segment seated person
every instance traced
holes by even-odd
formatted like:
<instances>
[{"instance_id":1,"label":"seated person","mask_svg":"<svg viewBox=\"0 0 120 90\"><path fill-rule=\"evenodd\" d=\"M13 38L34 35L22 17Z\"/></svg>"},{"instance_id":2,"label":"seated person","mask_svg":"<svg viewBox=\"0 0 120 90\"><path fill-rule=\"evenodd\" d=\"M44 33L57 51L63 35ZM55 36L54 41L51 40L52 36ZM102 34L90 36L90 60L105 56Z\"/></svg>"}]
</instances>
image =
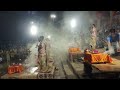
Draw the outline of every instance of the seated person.
<instances>
[{"instance_id":1,"label":"seated person","mask_svg":"<svg viewBox=\"0 0 120 90\"><path fill-rule=\"evenodd\" d=\"M108 49L112 48L112 46L115 52L116 55L117 53L117 48L118 50L117 45L118 42L119 44L119 34L115 32L115 29L111 29L110 32L109 36L107 37L107 41Z\"/></svg>"}]
</instances>

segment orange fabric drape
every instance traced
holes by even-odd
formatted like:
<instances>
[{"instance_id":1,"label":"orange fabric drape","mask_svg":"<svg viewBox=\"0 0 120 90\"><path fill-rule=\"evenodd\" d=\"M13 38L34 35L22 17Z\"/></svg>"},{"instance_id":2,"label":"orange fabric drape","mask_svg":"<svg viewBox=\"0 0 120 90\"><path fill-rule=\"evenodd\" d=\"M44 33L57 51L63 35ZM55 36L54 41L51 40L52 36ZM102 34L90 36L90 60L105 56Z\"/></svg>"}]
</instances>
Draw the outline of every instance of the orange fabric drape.
<instances>
[{"instance_id":1,"label":"orange fabric drape","mask_svg":"<svg viewBox=\"0 0 120 90\"><path fill-rule=\"evenodd\" d=\"M97 54L85 54L84 59L86 61L90 63L102 63L106 62L107 63L111 63L112 61L111 57L109 55L101 53Z\"/></svg>"},{"instance_id":2,"label":"orange fabric drape","mask_svg":"<svg viewBox=\"0 0 120 90\"><path fill-rule=\"evenodd\" d=\"M8 72L9 74L13 74L15 71L15 70L14 66L9 66L8 68Z\"/></svg>"}]
</instances>

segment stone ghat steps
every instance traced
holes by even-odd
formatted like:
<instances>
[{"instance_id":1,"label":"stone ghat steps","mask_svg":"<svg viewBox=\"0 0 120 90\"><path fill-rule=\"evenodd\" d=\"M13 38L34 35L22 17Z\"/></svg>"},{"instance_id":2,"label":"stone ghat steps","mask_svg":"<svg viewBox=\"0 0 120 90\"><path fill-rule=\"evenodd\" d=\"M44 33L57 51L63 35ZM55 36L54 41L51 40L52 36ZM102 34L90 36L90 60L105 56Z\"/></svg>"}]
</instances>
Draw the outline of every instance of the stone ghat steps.
<instances>
[{"instance_id":1,"label":"stone ghat steps","mask_svg":"<svg viewBox=\"0 0 120 90\"><path fill-rule=\"evenodd\" d=\"M64 73L66 77L66 79L77 79L77 77L73 72L69 66L66 62L62 62L62 65Z\"/></svg>"}]
</instances>

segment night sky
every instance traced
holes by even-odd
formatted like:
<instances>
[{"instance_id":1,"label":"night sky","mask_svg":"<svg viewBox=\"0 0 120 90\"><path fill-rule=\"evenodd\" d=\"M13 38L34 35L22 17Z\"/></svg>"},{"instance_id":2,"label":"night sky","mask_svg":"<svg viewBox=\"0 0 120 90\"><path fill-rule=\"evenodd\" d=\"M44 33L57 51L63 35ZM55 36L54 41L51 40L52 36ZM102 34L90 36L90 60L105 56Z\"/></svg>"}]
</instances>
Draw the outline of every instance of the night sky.
<instances>
[{"instance_id":1,"label":"night sky","mask_svg":"<svg viewBox=\"0 0 120 90\"><path fill-rule=\"evenodd\" d=\"M38 18L47 19L46 17L48 16L49 12L45 11L46 12L40 11L42 12L38 11L40 12L36 11L0 11L0 40L19 40L26 39L28 38L27 33L28 27L31 21L33 20L37 20Z\"/></svg>"}]
</instances>

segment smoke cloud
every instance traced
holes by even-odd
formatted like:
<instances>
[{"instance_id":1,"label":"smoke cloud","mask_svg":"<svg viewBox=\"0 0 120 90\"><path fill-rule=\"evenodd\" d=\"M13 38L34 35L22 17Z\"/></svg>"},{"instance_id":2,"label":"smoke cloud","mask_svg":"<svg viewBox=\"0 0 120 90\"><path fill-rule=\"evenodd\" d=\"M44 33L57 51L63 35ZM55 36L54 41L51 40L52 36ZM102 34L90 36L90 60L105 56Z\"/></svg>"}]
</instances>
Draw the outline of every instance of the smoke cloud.
<instances>
[{"instance_id":1,"label":"smoke cloud","mask_svg":"<svg viewBox=\"0 0 120 90\"><path fill-rule=\"evenodd\" d=\"M61 61L67 60L68 58L68 49L71 47L79 47L83 52L84 50L85 49L89 47L90 39L90 31L89 31L92 24L97 24L96 19L96 15L94 11L91 12L87 11L65 11L63 14L63 18L59 23L62 26L58 27L54 24L56 24L59 22L55 21L55 22L51 20L49 20L47 24L40 25L39 33L38 34L39 36L43 35L46 38L49 34L51 37L50 41L51 45L51 57L53 57L55 61L55 62L59 63ZM30 66L35 65L35 54L37 54L37 48L35 48L35 44L33 44L30 49L31 49L32 53L30 56L30 57L27 58L29 62L28 61L29 65ZM72 19L75 19L76 21L76 26L77 27L71 28L70 23ZM110 52L113 52L113 50L111 47Z\"/></svg>"}]
</instances>

